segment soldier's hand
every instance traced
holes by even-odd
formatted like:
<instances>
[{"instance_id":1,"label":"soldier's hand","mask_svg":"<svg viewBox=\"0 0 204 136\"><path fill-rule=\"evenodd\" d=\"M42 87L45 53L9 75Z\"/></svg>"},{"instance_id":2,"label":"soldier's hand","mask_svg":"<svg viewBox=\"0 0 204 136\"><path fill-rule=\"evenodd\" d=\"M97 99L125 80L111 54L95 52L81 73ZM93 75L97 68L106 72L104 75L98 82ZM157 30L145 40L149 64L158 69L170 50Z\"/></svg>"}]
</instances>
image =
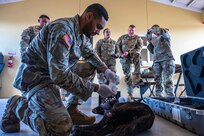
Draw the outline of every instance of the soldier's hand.
<instances>
[{"instance_id":1,"label":"soldier's hand","mask_svg":"<svg viewBox=\"0 0 204 136\"><path fill-rule=\"evenodd\" d=\"M109 87L115 92L119 91L118 90L118 88L116 84L112 82L110 82L109 85Z\"/></svg>"},{"instance_id":2,"label":"soldier's hand","mask_svg":"<svg viewBox=\"0 0 204 136\"><path fill-rule=\"evenodd\" d=\"M109 97L113 95L116 95L117 91L112 90L108 85L102 84L98 86L100 87L99 88L97 92L100 96L105 97Z\"/></svg>"},{"instance_id":3,"label":"soldier's hand","mask_svg":"<svg viewBox=\"0 0 204 136\"><path fill-rule=\"evenodd\" d=\"M110 70L111 69L106 69L106 72L105 70L104 74L107 80L111 82L115 82L116 78L116 73Z\"/></svg>"},{"instance_id":4,"label":"soldier's hand","mask_svg":"<svg viewBox=\"0 0 204 136\"><path fill-rule=\"evenodd\" d=\"M107 69L104 74L105 74L106 79L110 82L111 82L117 85L120 83L120 79L118 75L115 75L117 74L109 69Z\"/></svg>"},{"instance_id":5,"label":"soldier's hand","mask_svg":"<svg viewBox=\"0 0 204 136\"><path fill-rule=\"evenodd\" d=\"M122 58L123 57L127 58L129 54L128 51L126 51L122 54Z\"/></svg>"},{"instance_id":6,"label":"soldier's hand","mask_svg":"<svg viewBox=\"0 0 204 136\"><path fill-rule=\"evenodd\" d=\"M156 34L152 33L152 39L154 39L158 37Z\"/></svg>"},{"instance_id":7,"label":"soldier's hand","mask_svg":"<svg viewBox=\"0 0 204 136\"><path fill-rule=\"evenodd\" d=\"M114 54L112 54L111 57L116 58L118 58L118 56Z\"/></svg>"}]
</instances>

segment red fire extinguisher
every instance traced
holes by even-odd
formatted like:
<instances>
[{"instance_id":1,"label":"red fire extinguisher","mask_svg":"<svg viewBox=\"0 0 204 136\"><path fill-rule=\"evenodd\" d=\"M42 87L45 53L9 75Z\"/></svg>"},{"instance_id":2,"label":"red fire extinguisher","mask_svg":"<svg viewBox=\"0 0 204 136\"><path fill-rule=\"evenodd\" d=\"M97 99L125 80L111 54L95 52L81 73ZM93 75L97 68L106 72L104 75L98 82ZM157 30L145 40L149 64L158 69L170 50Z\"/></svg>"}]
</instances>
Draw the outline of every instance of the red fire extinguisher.
<instances>
[{"instance_id":1,"label":"red fire extinguisher","mask_svg":"<svg viewBox=\"0 0 204 136\"><path fill-rule=\"evenodd\" d=\"M13 56L17 53L8 53L8 67L11 68L13 67Z\"/></svg>"}]
</instances>

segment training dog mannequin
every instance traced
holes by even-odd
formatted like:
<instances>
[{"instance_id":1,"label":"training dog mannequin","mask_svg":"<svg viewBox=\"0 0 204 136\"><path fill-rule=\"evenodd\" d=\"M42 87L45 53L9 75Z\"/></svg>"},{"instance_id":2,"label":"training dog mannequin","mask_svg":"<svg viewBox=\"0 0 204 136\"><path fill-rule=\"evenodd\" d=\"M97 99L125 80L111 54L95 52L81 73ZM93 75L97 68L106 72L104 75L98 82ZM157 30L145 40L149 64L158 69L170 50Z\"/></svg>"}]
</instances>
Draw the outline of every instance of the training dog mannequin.
<instances>
[{"instance_id":1,"label":"training dog mannequin","mask_svg":"<svg viewBox=\"0 0 204 136\"><path fill-rule=\"evenodd\" d=\"M115 103L112 108L109 112L105 114L101 121L92 125L84 126L76 126L74 129L74 136L103 136L107 134L111 134L113 136L134 136L139 133L151 128L153 124L155 117L154 113L153 112L146 104L138 102L129 102L125 103Z\"/></svg>"}]
</instances>

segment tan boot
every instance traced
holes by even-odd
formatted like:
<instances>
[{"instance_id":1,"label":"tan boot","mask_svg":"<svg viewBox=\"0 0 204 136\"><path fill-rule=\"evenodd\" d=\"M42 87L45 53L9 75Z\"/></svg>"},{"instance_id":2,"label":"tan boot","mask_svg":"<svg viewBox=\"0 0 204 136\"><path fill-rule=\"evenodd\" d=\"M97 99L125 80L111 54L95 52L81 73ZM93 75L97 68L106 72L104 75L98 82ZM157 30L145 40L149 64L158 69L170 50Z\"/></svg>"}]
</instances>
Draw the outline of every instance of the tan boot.
<instances>
[{"instance_id":1,"label":"tan boot","mask_svg":"<svg viewBox=\"0 0 204 136\"><path fill-rule=\"evenodd\" d=\"M78 110L77 105L78 104L71 104L67 109L69 113L73 123L73 125L89 125L94 123L95 121L95 116L88 116L83 113L82 112Z\"/></svg>"}]
</instances>

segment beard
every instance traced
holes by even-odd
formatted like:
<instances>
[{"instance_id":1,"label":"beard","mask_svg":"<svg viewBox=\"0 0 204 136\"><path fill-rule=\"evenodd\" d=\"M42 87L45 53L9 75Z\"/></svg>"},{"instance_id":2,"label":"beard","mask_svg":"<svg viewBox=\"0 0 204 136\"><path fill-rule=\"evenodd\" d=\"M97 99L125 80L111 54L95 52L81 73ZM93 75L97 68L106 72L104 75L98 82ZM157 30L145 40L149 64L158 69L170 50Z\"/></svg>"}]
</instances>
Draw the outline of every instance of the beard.
<instances>
[{"instance_id":1,"label":"beard","mask_svg":"<svg viewBox=\"0 0 204 136\"><path fill-rule=\"evenodd\" d=\"M91 31L92 29L92 23L90 22L88 23L84 26L83 31L84 35L88 37L88 38L92 38L93 36Z\"/></svg>"}]
</instances>

